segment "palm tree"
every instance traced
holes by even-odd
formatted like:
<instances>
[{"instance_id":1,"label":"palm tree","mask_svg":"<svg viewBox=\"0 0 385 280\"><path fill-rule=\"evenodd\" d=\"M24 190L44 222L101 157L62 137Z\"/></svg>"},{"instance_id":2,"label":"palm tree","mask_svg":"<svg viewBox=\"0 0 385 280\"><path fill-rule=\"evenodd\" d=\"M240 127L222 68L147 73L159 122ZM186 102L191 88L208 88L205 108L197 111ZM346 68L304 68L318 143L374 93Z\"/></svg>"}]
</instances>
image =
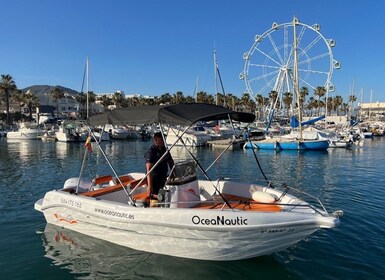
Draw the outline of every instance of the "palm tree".
<instances>
[{"instance_id":1,"label":"palm tree","mask_svg":"<svg viewBox=\"0 0 385 280\"><path fill-rule=\"evenodd\" d=\"M306 96L310 95L309 94L309 91L307 87L302 87L299 93L300 95L299 102L300 100L300 107L303 112L304 107L305 99L306 101Z\"/></svg>"},{"instance_id":2,"label":"palm tree","mask_svg":"<svg viewBox=\"0 0 385 280\"><path fill-rule=\"evenodd\" d=\"M210 99L208 94L207 93L203 91L199 91L197 94L197 98L196 96L197 103L210 103L209 100Z\"/></svg>"},{"instance_id":3,"label":"palm tree","mask_svg":"<svg viewBox=\"0 0 385 280\"><path fill-rule=\"evenodd\" d=\"M219 105L223 105L221 106L228 107L226 106L227 104L226 99L226 95L225 95L221 93L217 93L216 98L217 101L215 102Z\"/></svg>"},{"instance_id":4,"label":"palm tree","mask_svg":"<svg viewBox=\"0 0 385 280\"><path fill-rule=\"evenodd\" d=\"M64 91L58 87L55 87L55 88L51 90L50 94L54 101L56 101L56 113L58 119L59 117L59 100L65 97Z\"/></svg>"},{"instance_id":5,"label":"palm tree","mask_svg":"<svg viewBox=\"0 0 385 280\"><path fill-rule=\"evenodd\" d=\"M333 97L324 98L326 99L326 104L328 109L329 107L328 112L330 111L333 111L334 109L334 104L333 100L334 101Z\"/></svg>"},{"instance_id":6,"label":"palm tree","mask_svg":"<svg viewBox=\"0 0 385 280\"><path fill-rule=\"evenodd\" d=\"M186 97L185 100L186 103L195 103L195 98L189 95L189 96Z\"/></svg>"},{"instance_id":7,"label":"palm tree","mask_svg":"<svg viewBox=\"0 0 385 280\"><path fill-rule=\"evenodd\" d=\"M308 102L306 106L306 110L307 108L310 112L310 116L313 116L313 112L316 107L316 99L315 101L314 97L310 97Z\"/></svg>"},{"instance_id":8,"label":"palm tree","mask_svg":"<svg viewBox=\"0 0 385 280\"><path fill-rule=\"evenodd\" d=\"M184 94L183 96L183 92L179 91L178 91L173 95L172 99L172 103L174 104L183 103L185 99Z\"/></svg>"},{"instance_id":9,"label":"palm tree","mask_svg":"<svg viewBox=\"0 0 385 280\"><path fill-rule=\"evenodd\" d=\"M349 105L348 103L342 103L341 108L341 109L344 113L346 115L348 111Z\"/></svg>"},{"instance_id":10,"label":"palm tree","mask_svg":"<svg viewBox=\"0 0 385 280\"><path fill-rule=\"evenodd\" d=\"M239 109L238 107L242 105L241 103L243 102L238 98L239 97L232 95L234 94L228 93L227 93L225 97L225 104L227 104L227 106L233 110L237 110ZM243 105L249 106L248 105L248 104L243 104ZM249 98L250 100L250 95Z\"/></svg>"},{"instance_id":11,"label":"palm tree","mask_svg":"<svg viewBox=\"0 0 385 280\"><path fill-rule=\"evenodd\" d=\"M353 105L354 103L357 99L358 98L354 95L349 95L350 111L350 117L352 116L353 112Z\"/></svg>"},{"instance_id":12,"label":"palm tree","mask_svg":"<svg viewBox=\"0 0 385 280\"><path fill-rule=\"evenodd\" d=\"M89 91L88 94L89 103L95 103L96 99L96 95L93 91Z\"/></svg>"},{"instance_id":13,"label":"palm tree","mask_svg":"<svg viewBox=\"0 0 385 280\"><path fill-rule=\"evenodd\" d=\"M273 109L274 109L278 106L278 102L279 103L277 99L278 99L278 92L273 90L269 94L269 98L272 110Z\"/></svg>"},{"instance_id":14,"label":"palm tree","mask_svg":"<svg viewBox=\"0 0 385 280\"><path fill-rule=\"evenodd\" d=\"M262 116L264 111L265 103L265 99L261 94L257 94L255 97L255 101L258 109L257 112L258 110L258 119L261 119Z\"/></svg>"},{"instance_id":15,"label":"palm tree","mask_svg":"<svg viewBox=\"0 0 385 280\"><path fill-rule=\"evenodd\" d=\"M125 97L124 96L121 92L115 92L112 98L112 102L113 100L115 107L116 105L116 109L117 108L123 107L122 106L124 102Z\"/></svg>"},{"instance_id":16,"label":"palm tree","mask_svg":"<svg viewBox=\"0 0 385 280\"><path fill-rule=\"evenodd\" d=\"M29 120L32 120L32 109L37 107L38 105L39 107L39 99L37 95L33 93L29 90L27 92L23 93L22 98L24 102L27 106L29 110Z\"/></svg>"},{"instance_id":17,"label":"palm tree","mask_svg":"<svg viewBox=\"0 0 385 280\"><path fill-rule=\"evenodd\" d=\"M293 94L291 92L287 92L283 94L283 102L285 106L287 113L287 117L290 117L289 110L293 101Z\"/></svg>"},{"instance_id":18,"label":"palm tree","mask_svg":"<svg viewBox=\"0 0 385 280\"><path fill-rule=\"evenodd\" d=\"M336 114L339 115L339 111L340 107L343 103L343 99L341 95L340 97L339 95L335 97L333 101L333 104L336 111Z\"/></svg>"},{"instance_id":19,"label":"palm tree","mask_svg":"<svg viewBox=\"0 0 385 280\"><path fill-rule=\"evenodd\" d=\"M1 75L0 87L0 91L5 95L6 109L7 120L6 122L9 126L10 122L10 118L9 109L10 98L12 94L17 88L15 82L11 76L7 74L6 75L2 74L4 75Z\"/></svg>"},{"instance_id":20,"label":"palm tree","mask_svg":"<svg viewBox=\"0 0 385 280\"><path fill-rule=\"evenodd\" d=\"M19 104L19 111L21 115L22 113L22 107L24 106L23 93L21 90L17 89L18 90L15 90L12 96L12 99Z\"/></svg>"},{"instance_id":21,"label":"palm tree","mask_svg":"<svg viewBox=\"0 0 385 280\"><path fill-rule=\"evenodd\" d=\"M99 97L98 98L98 99L100 102L104 109L105 111L108 107L108 106L113 104L112 100L110 100L112 99L106 96L108 95L103 95Z\"/></svg>"},{"instance_id":22,"label":"palm tree","mask_svg":"<svg viewBox=\"0 0 385 280\"><path fill-rule=\"evenodd\" d=\"M83 119L84 113L84 108L83 110L85 103L86 105L87 99L87 98L85 94L81 92L81 93L78 94L80 95L75 96L75 99L78 104L81 105L79 109L80 111L81 119Z\"/></svg>"},{"instance_id":23,"label":"palm tree","mask_svg":"<svg viewBox=\"0 0 385 280\"><path fill-rule=\"evenodd\" d=\"M315 94L318 98L318 104L317 102L318 111L318 116L320 113L321 103L320 98L324 96L326 93L326 89L323 87L318 86L314 91L314 96Z\"/></svg>"},{"instance_id":24,"label":"palm tree","mask_svg":"<svg viewBox=\"0 0 385 280\"><path fill-rule=\"evenodd\" d=\"M172 98L170 94L168 93L163 93L165 94L161 95L158 101L159 102L158 105L166 104L170 104L172 100Z\"/></svg>"},{"instance_id":25,"label":"palm tree","mask_svg":"<svg viewBox=\"0 0 385 280\"><path fill-rule=\"evenodd\" d=\"M241 102L244 107L246 108L247 112L254 112L256 106L255 102L251 99L250 94L248 92L244 92L241 98Z\"/></svg>"}]
</instances>

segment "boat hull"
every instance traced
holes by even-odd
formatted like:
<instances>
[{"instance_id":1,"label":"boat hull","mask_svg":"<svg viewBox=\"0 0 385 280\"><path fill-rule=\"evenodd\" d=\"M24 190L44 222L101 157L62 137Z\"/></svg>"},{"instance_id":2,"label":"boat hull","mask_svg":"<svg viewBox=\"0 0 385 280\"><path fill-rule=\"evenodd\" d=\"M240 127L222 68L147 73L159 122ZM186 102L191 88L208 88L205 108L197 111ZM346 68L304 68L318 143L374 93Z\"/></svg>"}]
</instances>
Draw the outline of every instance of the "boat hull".
<instances>
[{"instance_id":1,"label":"boat hull","mask_svg":"<svg viewBox=\"0 0 385 280\"><path fill-rule=\"evenodd\" d=\"M329 146L329 142L326 140L311 140L299 141L295 140L291 141L262 140L258 141L247 142L243 147L247 149L252 148L272 150L326 150Z\"/></svg>"},{"instance_id":2,"label":"boat hull","mask_svg":"<svg viewBox=\"0 0 385 280\"><path fill-rule=\"evenodd\" d=\"M19 140L33 140L38 139L45 133L41 130L36 128L23 128L16 131L9 131L6 136L8 138L6 139Z\"/></svg>"},{"instance_id":3,"label":"boat hull","mask_svg":"<svg viewBox=\"0 0 385 280\"><path fill-rule=\"evenodd\" d=\"M209 210L188 208L138 207L131 206L126 203L120 203L72 194L64 191L49 191L46 196L35 204L35 209L43 212L47 223L53 224L120 245L143 251L192 259L213 260L238 260L271 254L285 249L301 240L323 227L335 227L338 223L338 218L311 214L284 212L280 213L235 211L229 210Z\"/></svg>"}]
</instances>

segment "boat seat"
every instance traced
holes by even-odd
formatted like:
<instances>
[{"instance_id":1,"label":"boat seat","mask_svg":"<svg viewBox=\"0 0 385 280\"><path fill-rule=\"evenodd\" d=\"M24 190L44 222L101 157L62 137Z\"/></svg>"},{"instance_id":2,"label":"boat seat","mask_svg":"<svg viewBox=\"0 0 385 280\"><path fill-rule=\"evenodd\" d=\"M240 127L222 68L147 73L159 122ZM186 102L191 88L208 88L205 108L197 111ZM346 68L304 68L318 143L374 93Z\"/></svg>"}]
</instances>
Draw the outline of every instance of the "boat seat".
<instances>
[{"instance_id":1,"label":"boat seat","mask_svg":"<svg viewBox=\"0 0 385 280\"><path fill-rule=\"evenodd\" d=\"M257 211L276 212L280 212L281 210L281 206L277 204L272 202L268 203L264 201L258 201L251 198L247 198L229 194L223 194L225 198L229 201L233 208L238 209L242 209L246 211L248 210L251 211ZM237 205L233 205L234 201L239 203Z\"/></svg>"},{"instance_id":2,"label":"boat seat","mask_svg":"<svg viewBox=\"0 0 385 280\"><path fill-rule=\"evenodd\" d=\"M100 176L96 178L95 177L92 181L92 185L94 186L98 185L105 184L109 183L112 179L112 176L110 175L106 175L104 176Z\"/></svg>"},{"instance_id":3,"label":"boat seat","mask_svg":"<svg viewBox=\"0 0 385 280\"><path fill-rule=\"evenodd\" d=\"M122 186L118 183L118 184L95 190L82 193L80 194L82 195L90 197L96 197L111 193L117 191L122 190ZM123 180L126 178L121 179L121 180L124 185L125 186L129 186L130 189L134 189L143 178L129 180L129 174L126 179L127 180ZM144 179L140 185L140 186L148 184L147 183L147 179Z\"/></svg>"},{"instance_id":4,"label":"boat seat","mask_svg":"<svg viewBox=\"0 0 385 280\"><path fill-rule=\"evenodd\" d=\"M150 193L148 191L144 191L146 192L143 192L133 195L132 198L134 202L137 202L145 204L149 204L150 202Z\"/></svg>"},{"instance_id":5,"label":"boat seat","mask_svg":"<svg viewBox=\"0 0 385 280\"><path fill-rule=\"evenodd\" d=\"M279 212L282 210L280 205L273 203L268 203L256 201L251 198L243 197L235 195L222 193L223 197L226 199L233 209L237 209L247 211L275 212ZM227 209L229 208L224 202L220 196L216 196L201 203L194 207L200 209Z\"/></svg>"}]
</instances>

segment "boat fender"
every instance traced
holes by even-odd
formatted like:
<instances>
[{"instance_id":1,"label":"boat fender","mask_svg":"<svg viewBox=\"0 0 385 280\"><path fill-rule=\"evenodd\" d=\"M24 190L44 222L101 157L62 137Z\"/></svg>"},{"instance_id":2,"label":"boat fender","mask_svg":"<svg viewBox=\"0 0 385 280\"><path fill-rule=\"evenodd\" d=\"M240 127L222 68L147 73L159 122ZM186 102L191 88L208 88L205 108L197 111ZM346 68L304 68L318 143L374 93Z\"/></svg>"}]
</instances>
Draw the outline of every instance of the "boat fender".
<instances>
[{"instance_id":1,"label":"boat fender","mask_svg":"<svg viewBox=\"0 0 385 280\"><path fill-rule=\"evenodd\" d=\"M266 203L273 203L277 201L277 197L275 195L265 192L260 191L256 191L252 193L252 199L257 202Z\"/></svg>"},{"instance_id":2,"label":"boat fender","mask_svg":"<svg viewBox=\"0 0 385 280\"><path fill-rule=\"evenodd\" d=\"M88 180L84 179L80 179L80 183L78 177L74 177L66 180L64 184L63 189L73 188L77 188L78 184L80 189L89 190L92 184L92 182Z\"/></svg>"}]
</instances>

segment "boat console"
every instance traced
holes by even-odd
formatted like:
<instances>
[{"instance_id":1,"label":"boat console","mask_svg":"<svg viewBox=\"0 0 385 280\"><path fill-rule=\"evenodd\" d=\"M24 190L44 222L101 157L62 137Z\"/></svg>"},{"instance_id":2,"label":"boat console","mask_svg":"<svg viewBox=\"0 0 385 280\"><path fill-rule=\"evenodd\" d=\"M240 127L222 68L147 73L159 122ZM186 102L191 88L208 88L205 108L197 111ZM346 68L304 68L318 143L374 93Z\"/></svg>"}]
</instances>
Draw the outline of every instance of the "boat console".
<instances>
[{"instance_id":1,"label":"boat console","mask_svg":"<svg viewBox=\"0 0 385 280\"><path fill-rule=\"evenodd\" d=\"M196 163L192 161L186 161L182 162L176 163L166 184L165 188L159 192L158 198L159 202L163 202L170 205L170 208L189 208L194 206L200 202L200 194L198 182L196 174Z\"/></svg>"}]
</instances>

